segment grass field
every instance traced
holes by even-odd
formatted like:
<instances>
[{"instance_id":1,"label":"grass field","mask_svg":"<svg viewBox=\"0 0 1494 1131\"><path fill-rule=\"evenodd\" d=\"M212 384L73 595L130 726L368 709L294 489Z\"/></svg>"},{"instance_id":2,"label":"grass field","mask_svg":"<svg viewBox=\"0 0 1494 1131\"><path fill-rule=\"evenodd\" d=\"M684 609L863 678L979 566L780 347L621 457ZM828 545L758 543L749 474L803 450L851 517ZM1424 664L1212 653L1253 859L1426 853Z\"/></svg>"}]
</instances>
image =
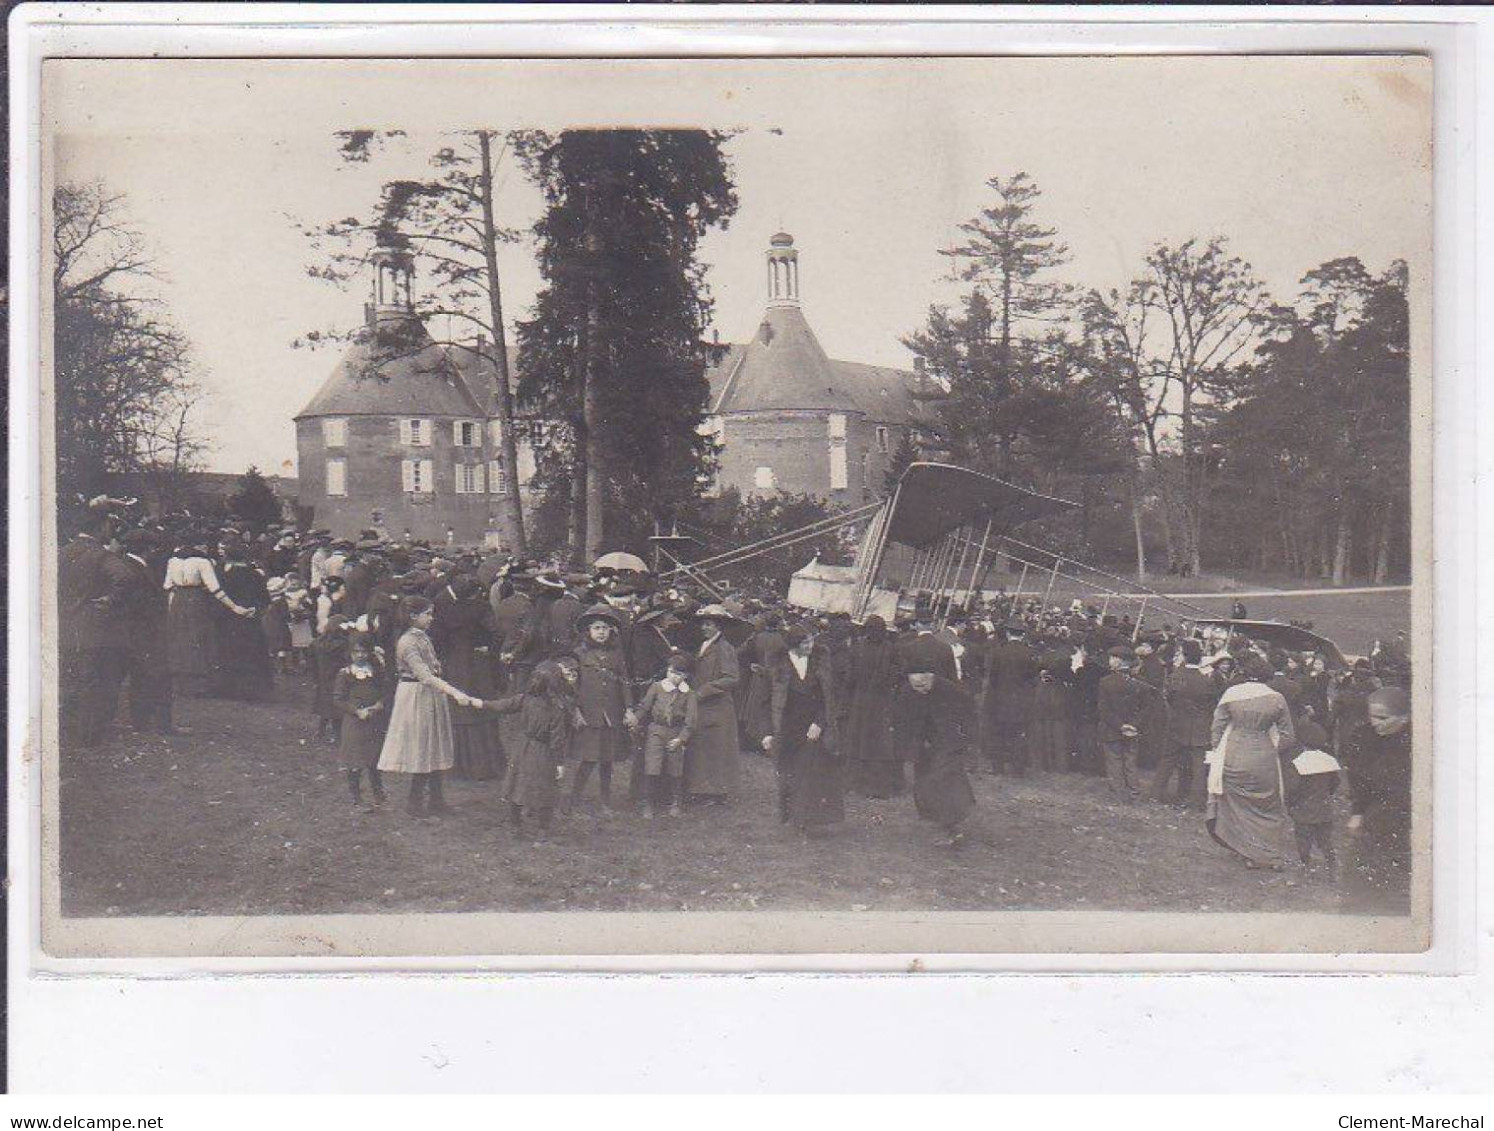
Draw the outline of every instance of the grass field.
<instances>
[{"instance_id":1,"label":"grass field","mask_svg":"<svg viewBox=\"0 0 1494 1131\"><path fill-rule=\"evenodd\" d=\"M1348 911L1342 891L1313 874L1248 872L1208 838L1196 816L1165 805L1112 805L1100 779L1071 775L974 779L979 802L968 847L956 854L937 846L933 828L916 820L911 799L850 800L847 824L830 840L807 842L774 819L772 766L762 756L745 756L743 792L729 809L687 810L684 817L647 822L638 813L599 813L593 802L560 821L549 843L515 842L504 829L497 783L451 783L447 794L457 813L443 820L413 821L403 811L404 780L391 775L391 803L377 811L352 807L333 750L310 739L309 686L280 687L275 702L251 706L202 699L179 703L178 719L194 733L169 739L121 734L96 751L66 753L61 766L62 891L64 915L211 915L401 911L1079 909L1210 911Z\"/></svg>"}]
</instances>

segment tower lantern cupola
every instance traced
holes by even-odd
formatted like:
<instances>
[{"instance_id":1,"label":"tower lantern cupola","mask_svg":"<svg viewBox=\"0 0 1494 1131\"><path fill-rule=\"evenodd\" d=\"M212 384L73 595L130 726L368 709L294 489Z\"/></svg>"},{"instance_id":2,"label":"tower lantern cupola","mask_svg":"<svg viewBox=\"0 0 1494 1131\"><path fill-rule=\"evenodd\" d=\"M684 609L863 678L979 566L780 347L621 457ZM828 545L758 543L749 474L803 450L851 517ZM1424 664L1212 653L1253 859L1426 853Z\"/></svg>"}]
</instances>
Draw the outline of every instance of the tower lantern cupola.
<instances>
[{"instance_id":1,"label":"tower lantern cupola","mask_svg":"<svg viewBox=\"0 0 1494 1131\"><path fill-rule=\"evenodd\" d=\"M780 232L771 237L767 255L769 288L768 305L798 307L800 300L798 252L794 247L792 236L785 232Z\"/></svg>"},{"instance_id":2,"label":"tower lantern cupola","mask_svg":"<svg viewBox=\"0 0 1494 1131\"><path fill-rule=\"evenodd\" d=\"M380 246L371 254L370 261L373 267L371 310L376 317L405 316L413 312L413 281L414 265L413 256L408 252Z\"/></svg>"}]
</instances>

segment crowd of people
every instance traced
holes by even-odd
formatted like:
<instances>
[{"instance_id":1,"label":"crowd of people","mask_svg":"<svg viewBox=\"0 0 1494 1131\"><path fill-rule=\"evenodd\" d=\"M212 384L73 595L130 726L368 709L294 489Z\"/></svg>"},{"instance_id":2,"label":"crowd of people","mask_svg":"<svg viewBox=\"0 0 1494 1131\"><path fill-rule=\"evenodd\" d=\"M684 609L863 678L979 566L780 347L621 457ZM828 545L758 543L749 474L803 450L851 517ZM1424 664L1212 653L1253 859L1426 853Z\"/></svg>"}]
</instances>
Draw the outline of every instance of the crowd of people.
<instances>
[{"instance_id":1,"label":"crowd of people","mask_svg":"<svg viewBox=\"0 0 1494 1131\"><path fill-rule=\"evenodd\" d=\"M778 818L813 838L844 822L847 791L884 799L911 792L916 809L955 847L976 804L970 775L1088 774L1104 780L1116 804L1162 803L1197 810L1213 837L1248 867L1283 870L1293 858L1338 869L1335 791L1346 781L1359 871L1379 886L1404 889L1410 861L1410 667L1403 638L1344 668L1317 652L1290 652L1223 625L1139 625L1077 599L1066 608L1000 594L964 609L913 604L896 624L805 612L765 594L689 593L642 572L576 571L499 554L286 528L262 531L181 516L153 519L105 501L88 507L59 561L60 718L64 749L100 744L125 700L135 729L182 734L174 703L193 695L265 700L278 680L305 691L309 728L340 757L353 805L384 805L386 773L408 776L408 814L421 821L445 815L444 775L496 783L517 837L541 836L595 786L603 809L633 808L649 819L677 817L685 805L724 806L737 798L740 760L762 754L776 763Z\"/></svg>"}]
</instances>

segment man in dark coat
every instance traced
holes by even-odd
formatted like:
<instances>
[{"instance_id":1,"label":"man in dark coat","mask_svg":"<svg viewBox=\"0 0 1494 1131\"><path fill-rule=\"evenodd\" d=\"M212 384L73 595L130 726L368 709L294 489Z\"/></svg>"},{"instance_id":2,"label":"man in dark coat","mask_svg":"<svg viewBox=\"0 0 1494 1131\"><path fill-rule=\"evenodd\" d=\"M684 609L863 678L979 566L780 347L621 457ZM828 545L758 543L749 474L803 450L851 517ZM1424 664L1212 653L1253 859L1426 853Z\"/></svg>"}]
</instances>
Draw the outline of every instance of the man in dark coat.
<instances>
[{"instance_id":1,"label":"man in dark coat","mask_svg":"<svg viewBox=\"0 0 1494 1131\"><path fill-rule=\"evenodd\" d=\"M1352 814L1348 823L1355 866L1354 887L1363 887L1374 900L1374 908L1405 913L1412 864L1411 845L1412 740L1410 695L1401 687L1383 687L1367 696L1366 721L1344 743L1344 766L1348 777Z\"/></svg>"},{"instance_id":2,"label":"man in dark coat","mask_svg":"<svg viewBox=\"0 0 1494 1131\"><path fill-rule=\"evenodd\" d=\"M130 583L122 607L123 631L127 643L127 674L131 723L136 731L153 731L166 735L180 733L173 725L171 672L166 645L167 594L162 585L165 570L155 562L158 537L147 529L126 532L123 541L123 561L130 574Z\"/></svg>"},{"instance_id":3,"label":"man in dark coat","mask_svg":"<svg viewBox=\"0 0 1494 1131\"><path fill-rule=\"evenodd\" d=\"M961 827L975 807L975 799L963 763L970 744L970 722L973 714L970 697L955 683L936 674L942 655L928 637L919 638L903 650L902 659L906 674L896 696L893 711L893 728L898 751L914 765L914 800L919 817L935 822L948 834L948 847L958 847L965 837Z\"/></svg>"},{"instance_id":4,"label":"man in dark coat","mask_svg":"<svg viewBox=\"0 0 1494 1131\"><path fill-rule=\"evenodd\" d=\"M1214 681L1199 669L1203 649L1197 640L1183 640L1178 645L1176 667L1166 676L1165 689L1168 705L1167 752L1159 763L1153 782L1152 798L1160 802L1166 800L1171 777L1177 776L1176 799L1199 811L1204 809L1207 797L1207 768L1203 761L1210 743L1212 716L1220 695Z\"/></svg>"},{"instance_id":5,"label":"man in dark coat","mask_svg":"<svg viewBox=\"0 0 1494 1131\"><path fill-rule=\"evenodd\" d=\"M60 551L58 573L60 730L64 741L92 748L100 742L117 709L119 689L127 669L127 641L120 612L127 602L131 581L130 571L115 549L112 521L107 515L90 515L85 529Z\"/></svg>"},{"instance_id":6,"label":"man in dark coat","mask_svg":"<svg viewBox=\"0 0 1494 1131\"><path fill-rule=\"evenodd\" d=\"M911 670L909 662L931 663L934 674L952 683L958 683L958 671L952 646L943 638L934 632L931 619L921 615L915 620L912 634L902 639L898 645L900 670L905 674Z\"/></svg>"},{"instance_id":7,"label":"man in dark coat","mask_svg":"<svg viewBox=\"0 0 1494 1131\"><path fill-rule=\"evenodd\" d=\"M1109 650L1111 672L1099 682L1097 705L1100 743L1104 756L1111 794L1117 800L1133 804L1140 796L1140 782L1137 761L1137 746L1142 733L1143 716L1148 706L1150 687L1130 674L1135 658L1130 646L1118 645Z\"/></svg>"},{"instance_id":8,"label":"man in dark coat","mask_svg":"<svg viewBox=\"0 0 1494 1131\"><path fill-rule=\"evenodd\" d=\"M1040 667L1037 655L1018 633L999 633L988 648L985 670L984 719L983 740L984 752L992 772L1024 776L1027 769L1026 725L1030 716L1036 678Z\"/></svg>"}]
</instances>

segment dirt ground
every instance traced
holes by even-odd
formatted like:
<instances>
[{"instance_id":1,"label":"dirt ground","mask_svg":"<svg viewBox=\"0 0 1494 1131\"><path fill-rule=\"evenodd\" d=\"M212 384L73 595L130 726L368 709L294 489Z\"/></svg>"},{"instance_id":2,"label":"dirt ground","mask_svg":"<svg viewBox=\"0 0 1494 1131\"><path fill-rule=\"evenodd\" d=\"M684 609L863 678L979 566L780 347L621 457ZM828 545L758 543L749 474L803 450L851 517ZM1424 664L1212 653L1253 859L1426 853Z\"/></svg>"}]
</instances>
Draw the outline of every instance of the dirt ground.
<instances>
[{"instance_id":1,"label":"dirt ground","mask_svg":"<svg viewBox=\"0 0 1494 1131\"><path fill-rule=\"evenodd\" d=\"M851 797L846 824L828 841L807 841L775 820L773 766L763 756L744 755L743 790L728 809L688 809L681 818L646 821L639 812L600 812L593 783L577 813L559 820L548 843L516 842L504 826L498 783L449 782L454 816L416 821L403 812L406 780L389 774L390 802L380 809L353 807L333 749L313 738L309 684L283 681L274 701L250 706L215 700L182 700L176 714L194 733L169 739L120 731L97 751L64 753L61 770L63 912L75 916L162 914L199 915L419 911L1123 909L1157 911L1348 911L1343 890L1316 872L1250 872L1208 838L1196 815L1163 805L1115 806L1100 778L1049 774L1021 780L975 775L978 806L967 846L956 853L937 845L936 829L917 820L910 796L881 801Z\"/></svg>"}]
</instances>

